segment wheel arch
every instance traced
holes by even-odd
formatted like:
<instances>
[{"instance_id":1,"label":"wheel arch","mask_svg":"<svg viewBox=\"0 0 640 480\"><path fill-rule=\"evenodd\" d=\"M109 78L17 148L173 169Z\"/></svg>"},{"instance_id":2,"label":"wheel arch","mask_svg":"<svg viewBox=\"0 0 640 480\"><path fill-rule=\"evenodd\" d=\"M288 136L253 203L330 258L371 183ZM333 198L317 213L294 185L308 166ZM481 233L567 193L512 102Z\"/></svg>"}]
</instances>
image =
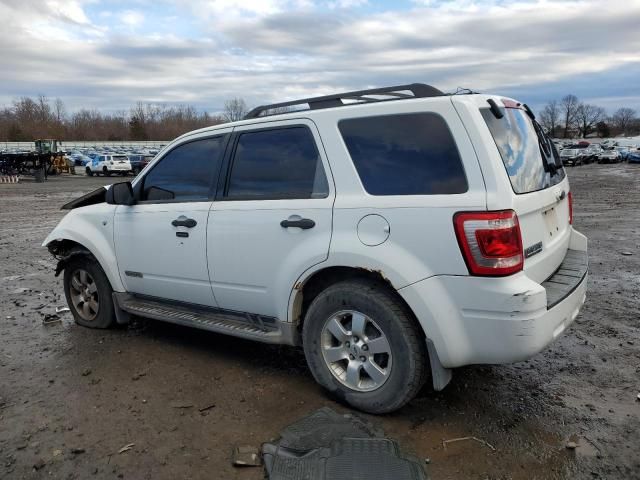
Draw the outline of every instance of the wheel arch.
<instances>
[{"instance_id":1,"label":"wheel arch","mask_svg":"<svg viewBox=\"0 0 640 480\"><path fill-rule=\"evenodd\" d=\"M395 295L398 300L403 304L410 313L423 336L428 352L428 359L431 369L431 380L436 391L442 390L451 380L451 370L442 366L433 339L429 337L429 332L425 331L425 322L421 321L410 304L381 270L369 269L361 267L345 266L328 266L309 273L307 276L297 282L292 291L289 304L289 321L294 322L300 331L302 327L305 313L313 299L326 288L335 282L355 278L365 278L383 286ZM435 331L433 333L439 344L442 345L440 341L442 333L438 324L434 318L430 318L431 322L428 322Z\"/></svg>"},{"instance_id":2,"label":"wheel arch","mask_svg":"<svg viewBox=\"0 0 640 480\"><path fill-rule=\"evenodd\" d=\"M304 315L310 304L324 289L337 282L356 278L365 279L382 286L392 292L406 307L415 317L414 313L410 307L402 297L392 283L384 274L381 270L343 265L332 265L309 272L307 276L299 280L294 286L291 293L289 304L288 319L292 322L301 327L304 319Z\"/></svg>"},{"instance_id":3,"label":"wheel arch","mask_svg":"<svg viewBox=\"0 0 640 480\"><path fill-rule=\"evenodd\" d=\"M125 289L118 271L117 262L113 248L113 242L103 235L84 235L77 229L71 230L56 228L43 243L54 257L59 261L56 270L56 276L65 268L66 264L69 260L69 256L76 251L83 251L95 258L105 273L114 291L124 292Z\"/></svg>"}]
</instances>

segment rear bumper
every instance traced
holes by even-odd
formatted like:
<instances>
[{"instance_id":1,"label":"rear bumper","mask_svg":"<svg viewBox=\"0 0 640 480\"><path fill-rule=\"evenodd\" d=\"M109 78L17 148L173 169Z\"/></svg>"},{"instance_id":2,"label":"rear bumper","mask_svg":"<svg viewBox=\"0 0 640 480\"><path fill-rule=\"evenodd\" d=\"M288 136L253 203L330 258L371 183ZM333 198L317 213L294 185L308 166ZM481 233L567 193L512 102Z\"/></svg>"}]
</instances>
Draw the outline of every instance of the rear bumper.
<instances>
[{"instance_id":1,"label":"rear bumper","mask_svg":"<svg viewBox=\"0 0 640 480\"><path fill-rule=\"evenodd\" d=\"M586 237L573 230L568 253L563 264L553 276L541 284L529 279L524 272L509 277L497 278L487 278L467 276L438 276L427 279L399 290L418 318L426 334L433 342L443 367L451 368L472 364L493 364L517 362L529 358L542 350L560 335L575 319L586 298L587 272L587 252Z\"/></svg>"}]
</instances>

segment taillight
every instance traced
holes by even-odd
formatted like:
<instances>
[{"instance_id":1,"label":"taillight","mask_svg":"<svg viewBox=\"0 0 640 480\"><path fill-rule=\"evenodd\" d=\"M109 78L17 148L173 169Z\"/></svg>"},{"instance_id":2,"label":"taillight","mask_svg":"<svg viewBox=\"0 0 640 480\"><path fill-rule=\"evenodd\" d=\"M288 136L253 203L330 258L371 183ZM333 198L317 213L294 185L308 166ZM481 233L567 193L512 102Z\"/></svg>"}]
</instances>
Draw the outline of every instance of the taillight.
<instances>
[{"instance_id":1,"label":"taillight","mask_svg":"<svg viewBox=\"0 0 640 480\"><path fill-rule=\"evenodd\" d=\"M454 225L457 239L466 263L472 275L485 276L507 276L522 270L524 262L524 258L520 228L516 213L511 210L492 212L465 212L457 213L454 217Z\"/></svg>"},{"instance_id":2,"label":"taillight","mask_svg":"<svg viewBox=\"0 0 640 480\"><path fill-rule=\"evenodd\" d=\"M573 209L572 194L570 191L568 194L568 199L569 219L569 224L572 224L573 220Z\"/></svg>"}]
</instances>

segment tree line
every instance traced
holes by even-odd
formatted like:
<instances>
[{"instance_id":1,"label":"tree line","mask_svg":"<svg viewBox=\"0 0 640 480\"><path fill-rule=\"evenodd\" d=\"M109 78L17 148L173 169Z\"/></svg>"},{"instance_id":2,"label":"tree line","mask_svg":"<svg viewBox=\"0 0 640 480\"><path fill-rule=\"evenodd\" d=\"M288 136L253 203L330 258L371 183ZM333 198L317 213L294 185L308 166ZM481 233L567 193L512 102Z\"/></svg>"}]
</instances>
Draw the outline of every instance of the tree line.
<instances>
[{"instance_id":1,"label":"tree line","mask_svg":"<svg viewBox=\"0 0 640 480\"><path fill-rule=\"evenodd\" d=\"M14 101L11 106L0 109L0 141L32 141L39 138L55 138L70 141L97 140L117 141L136 140L170 140L191 130L242 119L249 110L243 98L234 98L226 101L222 112L215 114L200 111L189 105L166 105L138 102L128 110L111 113L103 113L97 110L85 109L69 114L63 101L58 98L52 100L41 94L38 98L22 97ZM561 99L548 102L537 116L544 129L556 138L586 137L594 133L601 137L640 135L640 118L634 109L623 107L608 116L604 108L579 101L575 95L567 95Z\"/></svg>"},{"instance_id":2,"label":"tree line","mask_svg":"<svg viewBox=\"0 0 640 480\"><path fill-rule=\"evenodd\" d=\"M559 100L553 100L547 103L539 114L538 119L543 128L555 138L573 138L580 137L584 138L595 133L598 137L633 136L640 135L640 118L635 110L627 107L617 109L612 115L608 116L604 108L579 101L575 95L569 94Z\"/></svg>"},{"instance_id":3,"label":"tree line","mask_svg":"<svg viewBox=\"0 0 640 480\"><path fill-rule=\"evenodd\" d=\"M114 141L139 140L171 140L182 134L195 129L242 119L249 110L244 99L236 98L226 101L223 112L216 114L198 111L191 105L166 105L138 102L128 110L111 113L103 113L94 109L85 109L69 114L63 101L58 98L53 100L41 95L36 98L22 97L14 101L11 106L0 109L0 141L32 141L39 138L52 138L70 141L99 140Z\"/></svg>"}]
</instances>

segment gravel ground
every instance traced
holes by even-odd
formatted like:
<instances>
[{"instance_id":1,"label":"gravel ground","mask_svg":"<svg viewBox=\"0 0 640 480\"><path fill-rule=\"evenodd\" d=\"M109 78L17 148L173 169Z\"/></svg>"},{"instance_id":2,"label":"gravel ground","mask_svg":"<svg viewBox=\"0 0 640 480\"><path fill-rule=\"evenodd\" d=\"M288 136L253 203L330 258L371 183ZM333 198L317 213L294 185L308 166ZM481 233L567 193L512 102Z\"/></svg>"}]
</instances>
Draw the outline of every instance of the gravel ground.
<instances>
[{"instance_id":1,"label":"gravel ground","mask_svg":"<svg viewBox=\"0 0 640 480\"><path fill-rule=\"evenodd\" d=\"M261 479L262 470L254 468L235 469L229 461L234 444L256 445L275 438L284 426L324 405L345 412L347 408L332 401L313 381L300 350L259 344L176 326L140 320L130 327L97 332L74 325L69 313L60 314L63 321L43 326L43 318L65 304L61 281L53 276L54 261L39 244L63 215L58 206L110 179L54 176L45 184L25 183L0 185L0 478ZM366 417L379 425L407 451L427 461L426 468L432 479L640 478L640 300L640 165L588 165L569 170L575 205L575 226L589 237L591 261L588 300L576 322L557 342L528 362L505 366L476 366L459 369L445 391L435 394L428 387L402 411L382 417ZM464 440L443 445L444 440L471 436L485 441ZM575 442L577 449L566 449L568 442Z\"/></svg>"}]
</instances>

